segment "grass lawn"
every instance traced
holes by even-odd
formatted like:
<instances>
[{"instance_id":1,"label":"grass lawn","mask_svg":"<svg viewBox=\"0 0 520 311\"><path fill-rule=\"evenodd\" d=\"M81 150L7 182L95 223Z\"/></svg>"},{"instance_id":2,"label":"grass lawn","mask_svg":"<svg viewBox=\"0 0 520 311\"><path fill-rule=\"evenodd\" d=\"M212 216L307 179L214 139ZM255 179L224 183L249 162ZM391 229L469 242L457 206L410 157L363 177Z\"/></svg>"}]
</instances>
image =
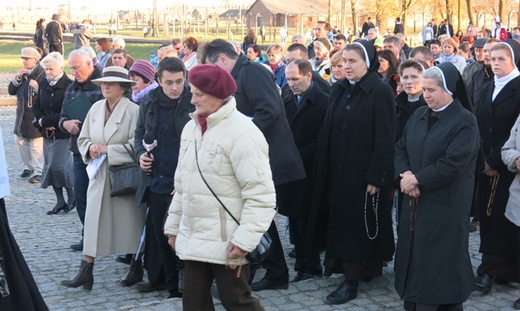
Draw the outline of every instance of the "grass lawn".
<instances>
[{"instance_id":1,"label":"grass lawn","mask_svg":"<svg viewBox=\"0 0 520 311\"><path fill-rule=\"evenodd\" d=\"M2 41L0 41L0 72L15 72L22 68L22 61L20 57L21 48L32 46L32 42ZM126 47L127 52L136 60L140 59L149 60L151 50L157 51L160 45L158 44L131 44ZM73 50L73 44L69 43L65 43L65 70L67 74L71 74L68 68L66 59L69 52ZM94 47L94 43L92 43L92 47Z\"/></svg>"}]
</instances>

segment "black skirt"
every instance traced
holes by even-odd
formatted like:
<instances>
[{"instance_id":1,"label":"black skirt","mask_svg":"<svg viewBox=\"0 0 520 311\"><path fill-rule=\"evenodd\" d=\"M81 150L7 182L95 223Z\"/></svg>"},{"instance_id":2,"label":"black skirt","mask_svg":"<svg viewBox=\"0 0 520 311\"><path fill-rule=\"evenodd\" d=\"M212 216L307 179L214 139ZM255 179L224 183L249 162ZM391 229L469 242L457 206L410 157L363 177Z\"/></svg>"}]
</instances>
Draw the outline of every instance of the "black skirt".
<instances>
[{"instance_id":1,"label":"black skirt","mask_svg":"<svg viewBox=\"0 0 520 311\"><path fill-rule=\"evenodd\" d=\"M48 309L40 293L32 275L20 250L10 230L6 212L4 198L0 199L0 254L2 266L1 269L5 274L0 290L0 310L5 311L17 311L21 310L28 311L47 311ZM0 280L2 274L0 271Z\"/></svg>"}]
</instances>

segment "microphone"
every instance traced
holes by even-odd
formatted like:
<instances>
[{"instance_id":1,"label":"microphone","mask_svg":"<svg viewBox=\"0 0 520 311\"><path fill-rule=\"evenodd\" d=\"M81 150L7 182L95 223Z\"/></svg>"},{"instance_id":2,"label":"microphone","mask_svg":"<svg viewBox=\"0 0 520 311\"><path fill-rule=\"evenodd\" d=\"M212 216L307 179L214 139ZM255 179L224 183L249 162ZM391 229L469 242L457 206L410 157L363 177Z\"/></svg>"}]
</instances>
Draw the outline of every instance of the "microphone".
<instances>
[{"instance_id":1,"label":"microphone","mask_svg":"<svg viewBox=\"0 0 520 311\"><path fill-rule=\"evenodd\" d=\"M154 136L153 133L147 132L146 132L143 137L143 145L144 147L147 152L147 156L150 157L151 153L153 150L157 145L157 141ZM150 175L150 172L147 172L147 175Z\"/></svg>"}]
</instances>

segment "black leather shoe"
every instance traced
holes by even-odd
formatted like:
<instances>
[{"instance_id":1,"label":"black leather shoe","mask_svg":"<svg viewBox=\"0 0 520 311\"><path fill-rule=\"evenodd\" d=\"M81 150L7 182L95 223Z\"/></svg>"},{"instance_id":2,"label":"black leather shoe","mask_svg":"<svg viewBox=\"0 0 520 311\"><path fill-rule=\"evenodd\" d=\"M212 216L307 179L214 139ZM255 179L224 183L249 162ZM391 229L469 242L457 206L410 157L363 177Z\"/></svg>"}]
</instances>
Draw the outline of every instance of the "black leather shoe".
<instances>
[{"instance_id":1,"label":"black leather shoe","mask_svg":"<svg viewBox=\"0 0 520 311\"><path fill-rule=\"evenodd\" d=\"M33 174L34 171L32 170L23 169L25 170L21 173L20 177L22 178L26 178Z\"/></svg>"},{"instance_id":2,"label":"black leather shoe","mask_svg":"<svg viewBox=\"0 0 520 311\"><path fill-rule=\"evenodd\" d=\"M178 292L180 291L171 290L170 292L169 290L169 294L168 298L182 298L182 293Z\"/></svg>"},{"instance_id":3,"label":"black leather shoe","mask_svg":"<svg viewBox=\"0 0 520 311\"><path fill-rule=\"evenodd\" d=\"M321 274L317 275L315 275L308 273L298 273L290 282L290 283L294 283L306 280L316 278L314 277L319 277L323 276Z\"/></svg>"},{"instance_id":4,"label":"black leather shoe","mask_svg":"<svg viewBox=\"0 0 520 311\"><path fill-rule=\"evenodd\" d=\"M354 284L350 284L349 282L345 281L333 292L325 298L325 303L330 304L342 304L357 298L358 288L357 282Z\"/></svg>"},{"instance_id":5,"label":"black leather shoe","mask_svg":"<svg viewBox=\"0 0 520 311\"><path fill-rule=\"evenodd\" d=\"M133 255L131 254L125 254L127 255L122 256L124 255L117 256L115 260L120 263L127 264L125 265L130 265L130 264L132 260Z\"/></svg>"},{"instance_id":6,"label":"black leather shoe","mask_svg":"<svg viewBox=\"0 0 520 311\"><path fill-rule=\"evenodd\" d=\"M477 290L483 293L484 294L488 294L491 290L493 281L493 277L488 274L484 274L482 275L478 275L475 279Z\"/></svg>"},{"instance_id":7,"label":"black leather shoe","mask_svg":"<svg viewBox=\"0 0 520 311\"><path fill-rule=\"evenodd\" d=\"M131 264L130 265L129 270L122 280L120 282L121 286L126 287L130 287L143 280L144 271L143 267L142 262L141 260L132 260Z\"/></svg>"},{"instance_id":8,"label":"black leather shoe","mask_svg":"<svg viewBox=\"0 0 520 311\"><path fill-rule=\"evenodd\" d=\"M520 310L520 298L518 299L514 302L513 307L515 310Z\"/></svg>"},{"instance_id":9,"label":"black leather shoe","mask_svg":"<svg viewBox=\"0 0 520 311\"><path fill-rule=\"evenodd\" d=\"M167 288L165 283L154 284L150 283L138 283L140 284L136 284L135 287L139 292L144 292L159 291L164 290Z\"/></svg>"},{"instance_id":10,"label":"black leather shoe","mask_svg":"<svg viewBox=\"0 0 520 311\"><path fill-rule=\"evenodd\" d=\"M83 289L87 290L91 290L93 286L94 281L93 272L93 267L94 263L89 263L82 259L78 274L71 280L64 280L60 282L60 284L67 287L71 287L76 288L83 285Z\"/></svg>"},{"instance_id":11,"label":"black leather shoe","mask_svg":"<svg viewBox=\"0 0 520 311\"><path fill-rule=\"evenodd\" d=\"M47 215L51 215L59 213L61 211L66 209L67 208L67 204L65 203L61 206L57 204L53 207L53 209L47 212Z\"/></svg>"},{"instance_id":12,"label":"black leather shoe","mask_svg":"<svg viewBox=\"0 0 520 311\"><path fill-rule=\"evenodd\" d=\"M65 213L67 213L71 211L75 208L75 204L76 204L74 200L73 202L67 203L67 205L65 209L64 210Z\"/></svg>"},{"instance_id":13,"label":"black leather shoe","mask_svg":"<svg viewBox=\"0 0 520 311\"><path fill-rule=\"evenodd\" d=\"M283 283L275 282L269 280L264 277L264 278L257 282L252 283L251 286L252 291L260 291L270 289L288 289L288 283L286 282Z\"/></svg>"},{"instance_id":14,"label":"black leather shoe","mask_svg":"<svg viewBox=\"0 0 520 311\"><path fill-rule=\"evenodd\" d=\"M76 244L70 245L70 248L75 251L82 251L83 249L83 240L84 239L80 240L80 242Z\"/></svg>"}]
</instances>

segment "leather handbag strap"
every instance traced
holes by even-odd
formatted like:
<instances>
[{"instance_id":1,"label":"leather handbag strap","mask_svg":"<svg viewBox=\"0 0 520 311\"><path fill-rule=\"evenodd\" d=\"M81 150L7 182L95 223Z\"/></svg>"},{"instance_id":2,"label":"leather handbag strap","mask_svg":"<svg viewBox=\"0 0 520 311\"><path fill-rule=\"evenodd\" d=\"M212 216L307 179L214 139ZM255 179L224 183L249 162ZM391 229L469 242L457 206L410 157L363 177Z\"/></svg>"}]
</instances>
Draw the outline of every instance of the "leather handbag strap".
<instances>
[{"instance_id":1,"label":"leather handbag strap","mask_svg":"<svg viewBox=\"0 0 520 311\"><path fill-rule=\"evenodd\" d=\"M201 177L204 182L210 191L224 209L237 224L240 225L240 223L231 213L226 207L213 190L209 185L203 175L200 168L198 159L197 142L195 139L195 157L198 170Z\"/></svg>"},{"instance_id":2,"label":"leather handbag strap","mask_svg":"<svg viewBox=\"0 0 520 311\"><path fill-rule=\"evenodd\" d=\"M130 156L133 160L133 161L137 163L137 158L136 160L135 152L131 152L126 146L125 144L122 144L125 149ZM134 151L133 147L131 144L130 146L132 149L132 151Z\"/></svg>"}]
</instances>

